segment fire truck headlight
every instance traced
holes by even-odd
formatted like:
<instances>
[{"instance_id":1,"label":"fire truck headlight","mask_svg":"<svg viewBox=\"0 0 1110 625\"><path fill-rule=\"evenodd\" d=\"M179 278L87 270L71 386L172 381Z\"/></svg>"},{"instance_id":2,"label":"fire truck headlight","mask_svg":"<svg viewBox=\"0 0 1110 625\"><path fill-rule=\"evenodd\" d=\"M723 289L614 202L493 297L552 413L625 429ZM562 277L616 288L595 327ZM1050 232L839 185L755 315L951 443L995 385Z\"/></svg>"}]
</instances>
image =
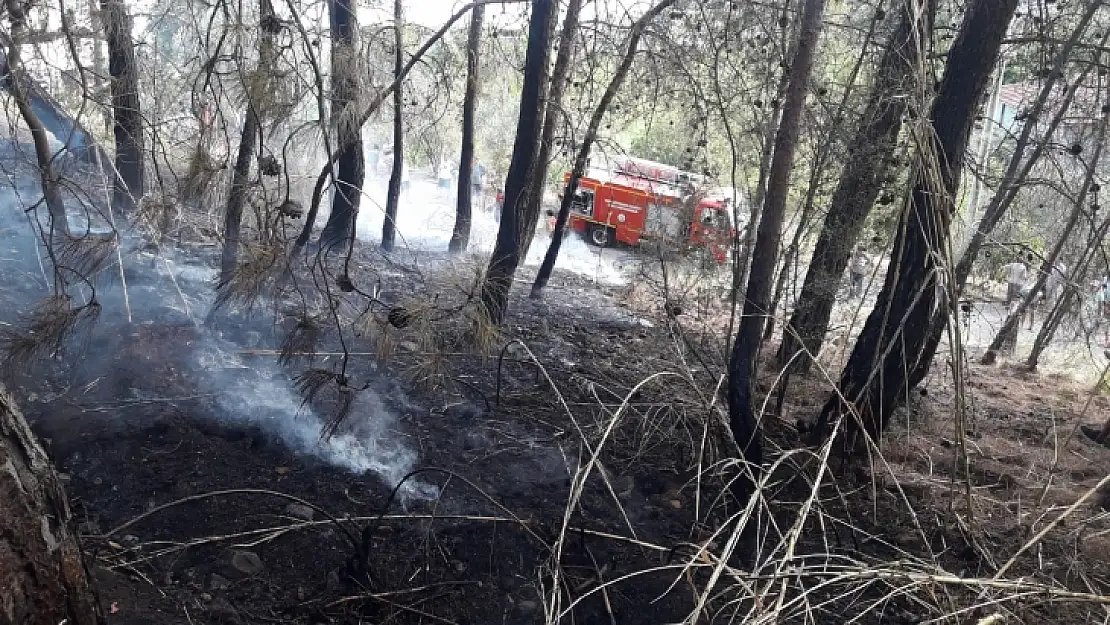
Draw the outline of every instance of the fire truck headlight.
<instances>
[{"instance_id":1,"label":"fire truck headlight","mask_svg":"<svg viewBox=\"0 0 1110 625\"><path fill-rule=\"evenodd\" d=\"M626 221L626 215L622 213L623 214L618 214L617 219L618 222L623 223Z\"/></svg>"}]
</instances>

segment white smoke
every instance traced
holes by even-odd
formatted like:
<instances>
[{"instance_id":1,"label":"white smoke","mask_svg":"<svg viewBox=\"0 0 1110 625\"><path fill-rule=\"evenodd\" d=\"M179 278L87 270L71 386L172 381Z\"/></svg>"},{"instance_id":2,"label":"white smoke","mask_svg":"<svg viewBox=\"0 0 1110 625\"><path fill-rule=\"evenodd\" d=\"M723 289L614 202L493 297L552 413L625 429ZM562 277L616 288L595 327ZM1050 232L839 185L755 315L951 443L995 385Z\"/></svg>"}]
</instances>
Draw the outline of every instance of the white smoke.
<instances>
[{"instance_id":1,"label":"white smoke","mask_svg":"<svg viewBox=\"0 0 1110 625\"><path fill-rule=\"evenodd\" d=\"M408 189L402 193L396 222L397 247L418 261L423 253L441 253L447 250L455 220L456 187L453 182L447 189L413 171ZM556 268L583 276L598 283L610 285L624 284L627 280L623 267L633 258L628 250L595 248L588 245L574 232L563 240ZM380 243L385 210L386 178L369 178L364 189L356 233L360 239L373 243ZM488 197L476 201L472 221L470 251L485 254L492 252L499 226ZM541 226L524 262L524 266L539 267L551 239Z\"/></svg>"}]
</instances>

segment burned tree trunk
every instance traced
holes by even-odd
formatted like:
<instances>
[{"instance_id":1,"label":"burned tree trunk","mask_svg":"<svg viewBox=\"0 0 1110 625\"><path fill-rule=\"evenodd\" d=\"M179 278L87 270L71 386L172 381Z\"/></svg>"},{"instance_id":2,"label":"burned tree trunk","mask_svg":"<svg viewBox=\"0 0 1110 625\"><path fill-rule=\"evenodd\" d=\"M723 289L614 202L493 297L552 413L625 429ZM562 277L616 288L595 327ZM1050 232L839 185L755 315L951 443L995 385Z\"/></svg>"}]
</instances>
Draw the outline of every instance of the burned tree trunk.
<instances>
[{"instance_id":1,"label":"burned tree trunk","mask_svg":"<svg viewBox=\"0 0 1110 625\"><path fill-rule=\"evenodd\" d=\"M121 0L102 0L101 4L107 39L109 58L110 87L112 102L113 133L115 141L115 161L116 177L112 202L114 208L123 211L130 211L144 192L144 140L138 78L132 34L132 22Z\"/></svg>"},{"instance_id":2,"label":"burned tree trunk","mask_svg":"<svg viewBox=\"0 0 1110 625\"><path fill-rule=\"evenodd\" d=\"M663 0L645 13L632 27L624 55L592 115L584 135L571 172L563 193L551 242L539 269L529 296L535 299L542 297L542 292L549 280L559 253L574 196L580 179L584 175L592 149L605 114L627 75L637 52L644 30L650 21L675 2L675 0Z\"/></svg>"},{"instance_id":3,"label":"burned tree trunk","mask_svg":"<svg viewBox=\"0 0 1110 625\"><path fill-rule=\"evenodd\" d=\"M392 168L387 190L386 209L383 227L381 246L384 251L392 251L395 245L396 219L401 188L403 180L404 155L403 107L404 101L403 86L399 84L393 94L393 141ZM394 80L400 80L403 68L403 7L402 0L394 0Z\"/></svg>"},{"instance_id":4,"label":"burned tree trunk","mask_svg":"<svg viewBox=\"0 0 1110 625\"><path fill-rule=\"evenodd\" d=\"M903 6L900 10L899 23L882 57L867 106L860 121L860 125L849 147L844 168L817 241L795 309L783 333L778 355L779 362L785 364L794 359L795 371L807 371L813 359L820 351L831 315L837 290L863 225L884 184L891 174L893 158L922 41L928 40L928 34L919 32L911 7ZM805 350L811 357L794 358L799 350Z\"/></svg>"},{"instance_id":5,"label":"burned tree trunk","mask_svg":"<svg viewBox=\"0 0 1110 625\"><path fill-rule=\"evenodd\" d=\"M231 278L237 266L237 258L241 229L242 215L250 182L249 177L257 138L259 134L259 121L253 105L249 102L243 126L224 220L224 239L221 260L220 286L225 286Z\"/></svg>"},{"instance_id":6,"label":"burned tree trunk","mask_svg":"<svg viewBox=\"0 0 1110 625\"><path fill-rule=\"evenodd\" d=\"M520 234L520 257L525 259L533 241L540 214L554 128L559 119L559 109L566 83L566 76L569 72L569 56L564 57L560 47L565 43L569 50L577 26L580 7L579 0L570 0L568 11L556 48L561 52L557 55L555 67L549 72L549 64L545 62L541 79L543 86L540 105L542 125L535 161L521 201L521 213L518 219ZM547 22L548 33L546 37L549 42L553 38L559 12L557 1Z\"/></svg>"},{"instance_id":7,"label":"burned tree trunk","mask_svg":"<svg viewBox=\"0 0 1110 625\"><path fill-rule=\"evenodd\" d=\"M475 116L480 95L479 70L481 46L481 37L484 14L484 6L478 6L473 9L468 35L467 48L467 78L463 106L461 149L457 186L458 190L456 214L456 218L448 250L453 253L463 252L468 248L472 221L472 180L474 161L474 136Z\"/></svg>"},{"instance_id":8,"label":"burned tree trunk","mask_svg":"<svg viewBox=\"0 0 1110 625\"><path fill-rule=\"evenodd\" d=\"M529 24L523 83L514 147L506 180L498 234L482 287L481 301L486 315L493 324L500 324L507 310L509 293L513 278L521 260L521 225L522 206L536 161L541 133L541 104L551 31L548 24L554 9L554 0L532 0L532 12Z\"/></svg>"},{"instance_id":9,"label":"burned tree trunk","mask_svg":"<svg viewBox=\"0 0 1110 625\"><path fill-rule=\"evenodd\" d=\"M932 109L930 131L923 133L921 161L914 174L912 192L905 205L884 285L842 373L838 392L829 399L819 417L813 436L818 441L826 435L830 419L855 413L869 437L878 441L894 410L908 392L909 374L919 362L936 306L949 304L936 301L937 272L946 270L938 258L946 256L949 231L955 208L954 198L977 109L1017 4L1017 0L976 0L968 8L962 27L948 54L946 69ZM857 421L852 418L847 427L855 429Z\"/></svg>"},{"instance_id":10,"label":"burned tree trunk","mask_svg":"<svg viewBox=\"0 0 1110 625\"><path fill-rule=\"evenodd\" d=\"M1087 64L1066 90L1062 101L1054 104L1056 111L1043 133L1040 141L1033 141L1033 133L1056 85L1065 75L1064 69L1080 39L1092 20L1094 12L1103 5L1099 2L1093 2L1057 54L1038 95L1032 105L1000 184L983 215L954 270L953 294L959 297L980 250L995 227L1014 202L1026 179L1052 142L1051 138L1066 116L1079 88L1093 66ZM911 388L923 381L926 377L944 332L943 318L933 320L930 336L923 349L922 357L909 376ZM1104 45L1110 36L1110 30L1102 34L1100 45ZM1034 145L1032 151L1026 156L1030 144Z\"/></svg>"},{"instance_id":11,"label":"burned tree trunk","mask_svg":"<svg viewBox=\"0 0 1110 625\"><path fill-rule=\"evenodd\" d=\"M0 625L96 625L98 621L96 602L90 586L77 539L70 526L71 516L66 496L48 458L10 396L0 387L0 472L0 565Z\"/></svg>"},{"instance_id":12,"label":"burned tree trunk","mask_svg":"<svg viewBox=\"0 0 1110 625\"><path fill-rule=\"evenodd\" d=\"M353 236L361 198L361 192L365 177L365 165L361 127L357 109L360 83L357 16L351 0L329 0L332 38L333 90L332 117L337 127L338 154L336 160L338 165L330 215L319 237L320 246L325 250L349 241Z\"/></svg>"},{"instance_id":13,"label":"burned tree trunk","mask_svg":"<svg viewBox=\"0 0 1110 625\"><path fill-rule=\"evenodd\" d=\"M803 6L797 45L790 67L789 78L774 144L774 153L768 173L764 204L753 251L739 329L729 358L727 392L730 426L734 439L753 472L758 472L763 459L760 429L755 411L754 389L758 373L758 359L765 319L768 314L782 227L802 114L825 9L825 0L807 0ZM736 483L736 493L744 502L755 490L754 480L742 476Z\"/></svg>"},{"instance_id":14,"label":"burned tree trunk","mask_svg":"<svg viewBox=\"0 0 1110 625\"><path fill-rule=\"evenodd\" d=\"M251 164L255 156L256 148L261 151L262 121L260 100L266 97L264 92L269 81L262 78L271 70L273 63L272 25L276 19L271 0L260 0L259 9L260 25L259 60L254 79L247 86L247 107L225 215L224 232L224 244L221 257L221 269L220 284L225 286L231 278L237 266L237 256L241 233L242 215L250 183Z\"/></svg>"}]
</instances>

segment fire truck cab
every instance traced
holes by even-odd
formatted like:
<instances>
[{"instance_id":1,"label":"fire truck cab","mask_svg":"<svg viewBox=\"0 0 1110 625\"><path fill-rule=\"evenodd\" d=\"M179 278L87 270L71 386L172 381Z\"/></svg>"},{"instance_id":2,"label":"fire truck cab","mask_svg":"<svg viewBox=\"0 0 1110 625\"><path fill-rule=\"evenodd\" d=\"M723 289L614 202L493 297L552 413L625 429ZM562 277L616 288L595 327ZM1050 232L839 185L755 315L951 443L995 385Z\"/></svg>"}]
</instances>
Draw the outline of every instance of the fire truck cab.
<instances>
[{"instance_id":1,"label":"fire truck cab","mask_svg":"<svg viewBox=\"0 0 1110 625\"><path fill-rule=\"evenodd\" d=\"M659 163L630 157L611 158L605 167L590 168L580 180L571 204L570 227L582 234L589 243L603 247L617 242L636 247L645 239L659 241L671 246L689 246L707 248L720 263L726 262L735 231L732 221L731 198L722 193L711 191L708 178ZM569 180L569 173L564 176L564 181Z\"/></svg>"}]
</instances>

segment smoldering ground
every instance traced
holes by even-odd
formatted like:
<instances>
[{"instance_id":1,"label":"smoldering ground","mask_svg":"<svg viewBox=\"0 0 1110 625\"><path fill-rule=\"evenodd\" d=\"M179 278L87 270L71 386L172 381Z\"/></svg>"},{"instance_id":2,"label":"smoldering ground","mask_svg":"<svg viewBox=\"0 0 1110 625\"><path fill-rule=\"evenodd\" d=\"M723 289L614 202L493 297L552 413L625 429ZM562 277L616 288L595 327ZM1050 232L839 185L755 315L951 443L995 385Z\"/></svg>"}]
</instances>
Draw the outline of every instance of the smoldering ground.
<instances>
[{"instance_id":1,"label":"smoldering ground","mask_svg":"<svg viewBox=\"0 0 1110 625\"><path fill-rule=\"evenodd\" d=\"M20 374L47 369L62 380L75 401L115 404L121 409L89 411L83 427L110 427L127 405L146 402L175 402L188 407L192 416L213 426L250 432L262 442L280 445L357 474L373 474L392 487L420 461L395 431L399 411L414 407L395 380L384 374L355 394L349 413L338 430L326 436L327 416L305 403L294 384L295 367L281 368L275 358L253 357L243 351L279 347L284 329L266 312L247 314L230 305L226 311L229 321L215 331L202 325L215 298L217 245L177 248L152 246L140 229L117 218L120 249L111 251L88 285L77 279L69 290L76 306L94 300L100 307L96 322L67 336L62 351L44 363L12 363ZM0 321L9 336L26 333L38 303L54 293L50 256L32 222L46 207L29 210L41 196L34 169L27 166L22 146L7 144L0 153L11 182L0 190L0 270L5 286ZM112 229L102 199L109 196L96 172L70 172L74 186L66 193L71 229L76 236L111 236ZM434 497L435 489L412 480L402 492L417 497Z\"/></svg>"}]
</instances>

